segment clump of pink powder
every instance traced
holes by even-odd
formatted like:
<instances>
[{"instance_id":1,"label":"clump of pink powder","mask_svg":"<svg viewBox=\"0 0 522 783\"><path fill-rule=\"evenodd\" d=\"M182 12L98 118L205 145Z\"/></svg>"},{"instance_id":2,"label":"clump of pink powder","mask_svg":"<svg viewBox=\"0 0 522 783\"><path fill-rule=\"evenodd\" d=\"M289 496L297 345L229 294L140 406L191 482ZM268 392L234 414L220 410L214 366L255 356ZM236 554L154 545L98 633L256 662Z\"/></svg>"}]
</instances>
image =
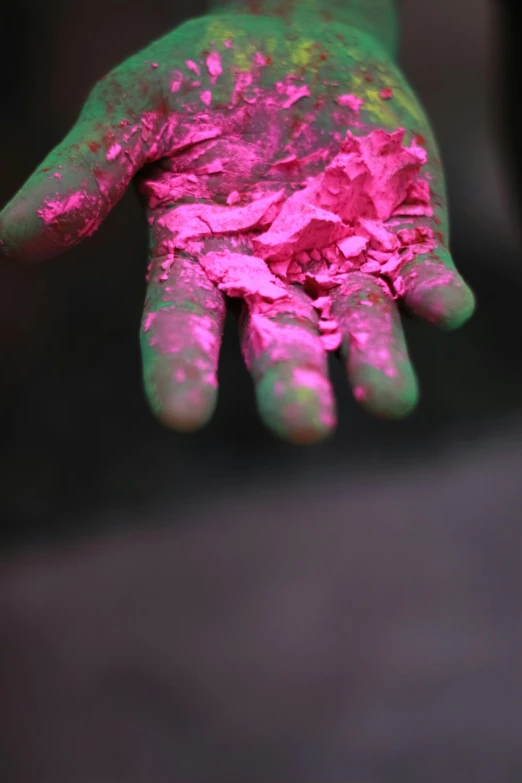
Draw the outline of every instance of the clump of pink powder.
<instances>
[{"instance_id":1,"label":"clump of pink powder","mask_svg":"<svg viewBox=\"0 0 522 783\"><path fill-rule=\"evenodd\" d=\"M364 137L356 137L348 130L340 151L321 174L309 180L307 186L286 198L282 192L272 193L245 206L234 206L238 194L232 193L227 207L181 206L163 219L173 233L173 247L186 247L187 241L214 234L259 231L251 241L253 255L234 253L210 253L200 256L200 261L210 279L230 295L246 297L250 311L261 311L275 301L285 299L285 283L300 283L309 292L320 315L319 326L324 347L334 351L341 342L340 329L330 313L332 292L346 281L352 272L371 274L390 296L398 296L392 285L399 269L418 255L430 252L437 245L433 230L425 226L403 228L414 217L432 217L429 183L420 177L421 168L427 161L426 151L415 143L408 147L403 146L405 130L400 128L392 134L379 129ZM202 218L206 228L202 232Z\"/></svg>"}]
</instances>

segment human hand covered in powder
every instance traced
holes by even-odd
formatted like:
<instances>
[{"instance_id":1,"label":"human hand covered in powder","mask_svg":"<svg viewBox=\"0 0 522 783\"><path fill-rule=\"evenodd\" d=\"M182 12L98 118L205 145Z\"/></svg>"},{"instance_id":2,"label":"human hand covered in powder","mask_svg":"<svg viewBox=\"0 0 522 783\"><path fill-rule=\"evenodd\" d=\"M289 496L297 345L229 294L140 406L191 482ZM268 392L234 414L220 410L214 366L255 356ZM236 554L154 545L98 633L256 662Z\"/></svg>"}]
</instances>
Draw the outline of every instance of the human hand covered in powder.
<instances>
[{"instance_id":1,"label":"human hand covered in powder","mask_svg":"<svg viewBox=\"0 0 522 783\"><path fill-rule=\"evenodd\" d=\"M95 231L135 177L146 209L150 233L149 285L142 328L145 387L152 407L162 421L177 429L194 429L207 422L216 404L218 359L227 295L241 301L240 327L243 353L254 380L262 420L277 434L296 443L317 441L335 427L335 403L327 372L327 352L339 349L356 399L372 414L384 417L402 417L416 405L417 385L405 344L397 304L440 326L453 329L465 321L473 311L473 296L456 271L448 249L448 221L441 161L426 117L400 72L377 42L351 27L312 21L289 25L282 19L226 14L190 21L110 73L94 89L74 129L41 165L0 216L0 241L4 255L37 260L53 257Z\"/></svg>"}]
</instances>

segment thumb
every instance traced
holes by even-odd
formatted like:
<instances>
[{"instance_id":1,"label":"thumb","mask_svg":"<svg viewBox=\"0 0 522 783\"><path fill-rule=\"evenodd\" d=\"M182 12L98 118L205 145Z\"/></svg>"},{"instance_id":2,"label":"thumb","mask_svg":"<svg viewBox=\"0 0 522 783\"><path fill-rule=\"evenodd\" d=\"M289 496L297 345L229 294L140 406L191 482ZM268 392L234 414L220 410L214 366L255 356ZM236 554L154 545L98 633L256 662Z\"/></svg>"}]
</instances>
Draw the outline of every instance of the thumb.
<instances>
[{"instance_id":1,"label":"thumb","mask_svg":"<svg viewBox=\"0 0 522 783\"><path fill-rule=\"evenodd\" d=\"M44 260L60 253L93 233L122 196L135 173L149 160L157 159L162 153L156 140L167 115L161 101L161 89L154 82L154 74L136 74L124 65L99 82L93 90L76 124L67 136L48 156L0 214L0 254L25 260Z\"/></svg>"}]
</instances>

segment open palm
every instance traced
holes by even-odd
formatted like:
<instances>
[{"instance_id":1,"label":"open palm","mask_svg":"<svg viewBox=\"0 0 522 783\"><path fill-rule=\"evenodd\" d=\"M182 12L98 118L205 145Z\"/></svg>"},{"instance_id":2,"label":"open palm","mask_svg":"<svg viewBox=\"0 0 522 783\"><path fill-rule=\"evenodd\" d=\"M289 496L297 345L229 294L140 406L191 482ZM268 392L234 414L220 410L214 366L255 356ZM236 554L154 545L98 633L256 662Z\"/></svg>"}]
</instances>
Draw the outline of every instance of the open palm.
<instances>
[{"instance_id":1,"label":"open palm","mask_svg":"<svg viewBox=\"0 0 522 783\"><path fill-rule=\"evenodd\" d=\"M340 349L355 396L374 415L397 418L412 410L417 398L417 385L405 343L396 301L413 313L447 329L461 325L473 311L473 296L455 269L450 256L444 181L437 148L423 111L401 73L374 41L348 27L316 24L292 30L281 20L228 14L190 21L114 70L95 87L74 129L40 167L0 215L0 240L3 254L36 261L56 255L94 232L134 178L145 205L150 233L149 286L142 327L145 387L153 409L165 423L181 430L199 427L209 419L216 403L218 358L228 295L241 301L239 322L244 355L254 380L260 414L274 432L293 441L310 442L325 436L335 425L335 404L327 372L327 351Z\"/></svg>"}]
</instances>

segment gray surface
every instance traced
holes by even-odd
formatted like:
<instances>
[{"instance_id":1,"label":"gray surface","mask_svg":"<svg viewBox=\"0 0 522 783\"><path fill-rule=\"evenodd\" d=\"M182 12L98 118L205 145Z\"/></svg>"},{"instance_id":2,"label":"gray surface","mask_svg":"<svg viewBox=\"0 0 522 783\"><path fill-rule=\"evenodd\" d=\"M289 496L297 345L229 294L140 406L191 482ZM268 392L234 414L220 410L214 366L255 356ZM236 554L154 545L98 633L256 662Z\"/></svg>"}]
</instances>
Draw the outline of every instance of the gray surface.
<instances>
[{"instance_id":1,"label":"gray surface","mask_svg":"<svg viewBox=\"0 0 522 783\"><path fill-rule=\"evenodd\" d=\"M104 522L121 530L7 565L3 568L0 607L0 688L3 704L0 736L12 738L4 753L9 781L107 783L259 781L425 783L516 783L522 776L522 702L520 613L522 608L522 482L522 420L511 421L511 437L491 435L470 455L465 449L388 475L308 475L285 484L248 484L202 505L193 502L182 509L108 516Z\"/></svg>"}]
</instances>

